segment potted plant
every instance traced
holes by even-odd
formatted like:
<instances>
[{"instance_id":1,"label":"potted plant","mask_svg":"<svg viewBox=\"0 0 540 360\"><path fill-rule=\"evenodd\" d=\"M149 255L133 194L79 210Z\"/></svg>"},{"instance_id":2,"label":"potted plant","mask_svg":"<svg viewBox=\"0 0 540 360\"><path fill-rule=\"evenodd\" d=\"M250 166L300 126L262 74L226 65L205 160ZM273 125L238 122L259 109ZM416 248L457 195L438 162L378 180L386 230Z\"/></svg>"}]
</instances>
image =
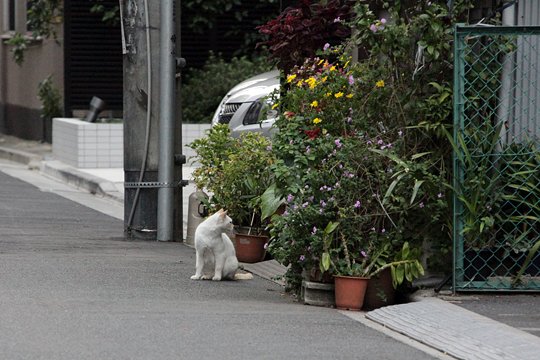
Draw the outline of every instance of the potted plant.
<instances>
[{"instance_id":1,"label":"potted plant","mask_svg":"<svg viewBox=\"0 0 540 360\"><path fill-rule=\"evenodd\" d=\"M404 242L400 250L395 252L390 240L374 236L366 241L358 241L351 237L339 230L339 223L329 223L324 230L324 251L320 263L321 271L333 270L335 281L335 301L337 309L353 310L357 311L362 308L369 281L373 277L378 275L388 269L391 273L392 283L394 288L406 280L412 282L412 280L424 274L424 270L419 260L420 251L416 249L410 249L408 242Z\"/></svg>"},{"instance_id":2,"label":"potted plant","mask_svg":"<svg viewBox=\"0 0 540 360\"><path fill-rule=\"evenodd\" d=\"M202 165L193 172L194 179L198 188L207 190L210 195L208 205L210 209L225 208L235 224L235 232L234 236L238 260L242 262L256 262L264 259L268 238L265 228L268 215L263 216L263 205L272 184L272 175L270 167L274 161L270 140L257 133L251 132L242 134L239 138L230 138L230 128L224 124L219 124L211 128L206 138L196 140L190 145L197 153L195 159Z\"/></svg>"},{"instance_id":3,"label":"potted plant","mask_svg":"<svg viewBox=\"0 0 540 360\"><path fill-rule=\"evenodd\" d=\"M392 263L399 260L403 247L419 249L426 242L440 236L447 203L444 192L444 174L439 168L440 158L433 152L419 152L423 145L420 137L404 127L405 120L397 105L384 114L380 109L382 104L392 101L399 95L399 82L391 85L393 73L381 69L373 70L370 63L351 64L350 59L335 49L324 47L321 57L309 59L286 77L290 89L280 99L282 114L275 123L279 130L273 137L273 147L277 158L274 168L276 182L286 198L286 211L272 224L270 250L276 260L288 267L286 278L288 288L296 291L305 280L302 275L319 268L319 273L332 272L335 276L361 271L370 276L394 267L394 281L400 280L402 268ZM384 263L362 263L362 251ZM419 252L413 251L414 258L407 258L407 266L419 264ZM337 222L339 228L330 231ZM408 278L414 277L412 272L408 272Z\"/></svg>"}]
</instances>

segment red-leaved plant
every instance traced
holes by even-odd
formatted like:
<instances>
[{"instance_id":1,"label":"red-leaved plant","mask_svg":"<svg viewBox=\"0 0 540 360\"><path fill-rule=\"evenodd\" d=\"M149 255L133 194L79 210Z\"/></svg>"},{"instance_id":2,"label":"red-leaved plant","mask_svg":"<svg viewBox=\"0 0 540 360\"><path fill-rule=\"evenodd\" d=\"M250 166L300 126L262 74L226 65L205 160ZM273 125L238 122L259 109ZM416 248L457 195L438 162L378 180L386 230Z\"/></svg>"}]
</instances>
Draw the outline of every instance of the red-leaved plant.
<instances>
[{"instance_id":1,"label":"red-leaved plant","mask_svg":"<svg viewBox=\"0 0 540 360\"><path fill-rule=\"evenodd\" d=\"M351 30L347 23L352 15L351 8L355 1L349 0L323 0L313 3L309 0L300 0L298 5L286 8L278 17L257 28L261 34L268 35L268 40L257 44L268 46L271 56L277 60L277 66L287 75L295 65L301 65L305 59L311 57L327 43L331 45L340 43L343 39L350 36Z\"/></svg>"}]
</instances>

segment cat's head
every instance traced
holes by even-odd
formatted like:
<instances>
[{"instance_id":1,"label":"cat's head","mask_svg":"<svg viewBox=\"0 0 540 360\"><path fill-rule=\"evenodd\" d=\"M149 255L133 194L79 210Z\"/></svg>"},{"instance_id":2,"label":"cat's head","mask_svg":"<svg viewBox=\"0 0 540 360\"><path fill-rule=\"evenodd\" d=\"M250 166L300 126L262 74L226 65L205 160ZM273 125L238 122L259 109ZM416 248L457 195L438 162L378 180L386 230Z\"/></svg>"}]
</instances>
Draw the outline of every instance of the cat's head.
<instances>
[{"instance_id":1,"label":"cat's head","mask_svg":"<svg viewBox=\"0 0 540 360\"><path fill-rule=\"evenodd\" d=\"M223 209L220 209L219 211L212 215L214 219L216 226L220 228L224 232L233 230L233 222L231 218L227 215L227 211Z\"/></svg>"}]
</instances>

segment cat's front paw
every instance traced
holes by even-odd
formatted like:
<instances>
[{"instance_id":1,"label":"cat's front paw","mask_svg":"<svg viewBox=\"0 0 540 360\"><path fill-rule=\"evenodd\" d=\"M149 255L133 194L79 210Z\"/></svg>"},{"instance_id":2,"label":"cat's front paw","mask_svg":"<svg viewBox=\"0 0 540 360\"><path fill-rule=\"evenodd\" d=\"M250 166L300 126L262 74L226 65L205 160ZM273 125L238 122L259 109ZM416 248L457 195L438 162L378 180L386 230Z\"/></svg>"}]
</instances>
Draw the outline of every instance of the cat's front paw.
<instances>
[{"instance_id":1,"label":"cat's front paw","mask_svg":"<svg viewBox=\"0 0 540 360\"><path fill-rule=\"evenodd\" d=\"M221 276L216 275L211 279L214 281L221 281Z\"/></svg>"},{"instance_id":2,"label":"cat's front paw","mask_svg":"<svg viewBox=\"0 0 540 360\"><path fill-rule=\"evenodd\" d=\"M202 277L198 275L194 275L190 277L190 279L195 280L200 280L201 278Z\"/></svg>"},{"instance_id":3,"label":"cat's front paw","mask_svg":"<svg viewBox=\"0 0 540 360\"><path fill-rule=\"evenodd\" d=\"M203 280L210 280L211 278L211 276L209 275L204 275L200 278Z\"/></svg>"}]
</instances>

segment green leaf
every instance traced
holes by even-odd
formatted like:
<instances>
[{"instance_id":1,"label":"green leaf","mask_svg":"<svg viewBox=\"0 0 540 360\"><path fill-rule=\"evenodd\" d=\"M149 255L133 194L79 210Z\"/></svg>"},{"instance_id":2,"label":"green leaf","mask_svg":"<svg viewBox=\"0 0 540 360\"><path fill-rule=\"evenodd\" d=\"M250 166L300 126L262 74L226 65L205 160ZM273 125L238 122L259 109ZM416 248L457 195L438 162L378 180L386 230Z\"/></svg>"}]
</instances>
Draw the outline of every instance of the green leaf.
<instances>
[{"instance_id":1,"label":"green leaf","mask_svg":"<svg viewBox=\"0 0 540 360\"><path fill-rule=\"evenodd\" d=\"M419 158L432 153L433 152L422 152L424 153L420 153L412 155L411 158L413 160L415 160Z\"/></svg>"},{"instance_id":2,"label":"green leaf","mask_svg":"<svg viewBox=\"0 0 540 360\"><path fill-rule=\"evenodd\" d=\"M327 235L331 234L338 226L339 224L339 222L329 222L324 230L324 234Z\"/></svg>"},{"instance_id":3,"label":"green leaf","mask_svg":"<svg viewBox=\"0 0 540 360\"><path fill-rule=\"evenodd\" d=\"M321 265L321 270L323 270L323 272L328 271L330 268L331 263L330 259L330 255L328 252L324 252L323 254L322 252Z\"/></svg>"},{"instance_id":4,"label":"green leaf","mask_svg":"<svg viewBox=\"0 0 540 360\"><path fill-rule=\"evenodd\" d=\"M413 190L413 192L410 200L410 204L413 204L419 189L421 185L426 181L422 180L419 180L421 181L416 180L415 183Z\"/></svg>"},{"instance_id":5,"label":"green leaf","mask_svg":"<svg viewBox=\"0 0 540 360\"><path fill-rule=\"evenodd\" d=\"M406 263L405 262L404 267L405 279L406 277L407 281L412 282L414 279L412 275L412 271L411 270L412 266L410 263Z\"/></svg>"},{"instance_id":6,"label":"green leaf","mask_svg":"<svg viewBox=\"0 0 540 360\"><path fill-rule=\"evenodd\" d=\"M386 203L386 200L391 196L394 189L402 178L407 174L403 173L394 180L390 185L385 194L383 198L383 203Z\"/></svg>"},{"instance_id":7,"label":"green leaf","mask_svg":"<svg viewBox=\"0 0 540 360\"><path fill-rule=\"evenodd\" d=\"M262 221L273 215L277 210L284 202L284 199L277 195L277 189L276 184L272 184L261 196L261 215Z\"/></svg>"},{"instance_id":8,"label":"green leaf","mask_svg":"<svg viewBox=\"0 0 540 360\"><path fill-rule=\"evenodd\" d=\"M401 266L397 266L395 270L395 278L396 282L398 285L402 283L403 283L404 277L404 268Z\"/></svg>"},{"instance_id":9,"label":"green leaf","mask_svg":"<svg viewBox=\"0 0 540 360\"><path fill-rule=\"evenodd\" d=\"M410 250L408 242L404 242L401 253L402 253L402 260L407 260L409 258Z\"/></svg>"}]
</instances>

